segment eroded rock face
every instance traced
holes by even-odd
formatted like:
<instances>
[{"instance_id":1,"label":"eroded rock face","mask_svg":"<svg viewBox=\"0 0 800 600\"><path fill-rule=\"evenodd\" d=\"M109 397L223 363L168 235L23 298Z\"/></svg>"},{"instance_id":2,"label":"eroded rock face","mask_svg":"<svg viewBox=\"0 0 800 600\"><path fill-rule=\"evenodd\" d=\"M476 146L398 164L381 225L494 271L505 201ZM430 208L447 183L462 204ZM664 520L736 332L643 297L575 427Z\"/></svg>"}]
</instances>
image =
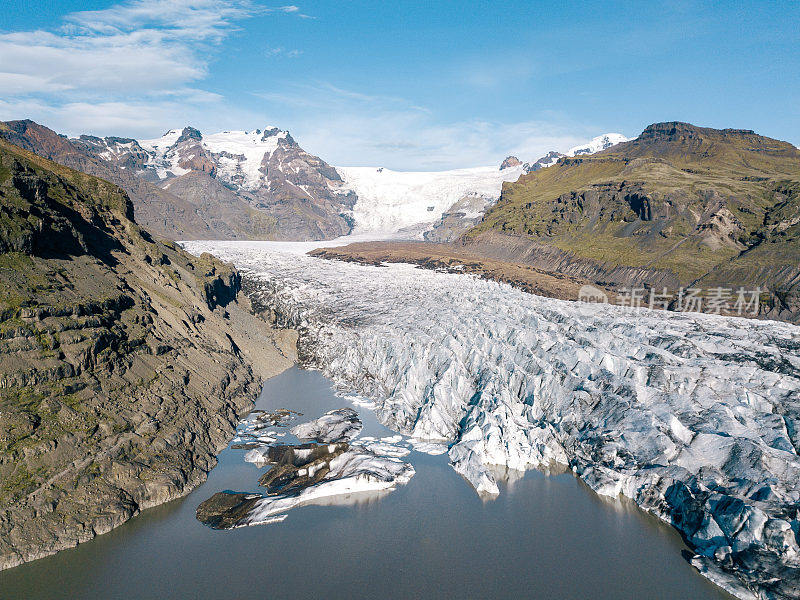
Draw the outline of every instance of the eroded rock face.
<instances>
[{"instance_id":1,"label":"eroded rock face","mask_svg":"<svg viewBox=\"0 0 800 600\"><path fill-rule=\"evenodd\" d=\"M236 270L209 255L193 257L173 244L158 242L131 220L131 202L122 190L107 182L47 161L0 140L0 570L53 553L101 535L147 508L188 493L204 480L242 413L246 413L260 389L260 379L291 366L290 346L274 341L276 332L249 312L246 299L237 298L240 280ZM25 244L13 242L23 236Z\"/></svg>"},{"instance_id":2,"label":"eroded rock face","mask_svg":"<svg viewBox=\"0 0 800 600\"><path fill-rule=\"evenodd\" d=\"M450 463L482 493L498 493L492 464L520 470L559 463L570 468L598 493L613 497L623 494L676 528L694 552L693 563L712 580L741 597L797 598L800 591L797 508L800 503L800 329L790 324L660 311L634 312L608 305L584 305L528 295L499 284L399 265L371 267L220 245L214 251L262 278L264 286L256 299L302 331L301 356L341 385L375 397L377 415L387 426L420 439L450 443Z\"/></svg>"}]
</instances>

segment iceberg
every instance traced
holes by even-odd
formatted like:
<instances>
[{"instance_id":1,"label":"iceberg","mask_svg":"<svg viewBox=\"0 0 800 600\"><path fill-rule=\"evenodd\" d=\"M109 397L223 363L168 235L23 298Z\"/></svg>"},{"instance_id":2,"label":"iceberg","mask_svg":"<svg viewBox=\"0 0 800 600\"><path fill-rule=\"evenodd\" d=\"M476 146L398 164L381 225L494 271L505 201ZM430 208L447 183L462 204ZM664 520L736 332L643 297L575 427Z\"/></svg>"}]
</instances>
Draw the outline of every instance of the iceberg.
<instances>
[{"instance_id":1,"label":"iceberg","mask_svg":"<svg viewBox=\"0 0 800 600\"><path fill-rule=\"evenodd\" d=\"M497 467L518 471L560 464L569 468L600 495L627 497L676 528L694 553L691 562L711 580L741 598L800 598L800 456L800 328L784 323L569 302L529 295L507 285L458 274L419 270L410 265L367 266L291 255L240 242L187 242L191 252L207 251L236 264L257 286L257 302L270 308L282 324L301 331L300 356L305 363L320 369L344 391L372 399L380 422L412 438L414 448L447 446L451 463L481 494L498 494ZM272 505L262 516L276 515L281 508Z\"/></svg>"},{"instance_id":2,"label":"iceberg","mask_svg":"<svg viewBox=\"0 0 800 600\"><path fill-rule=\"evenodd\" d=\"M291 433L301 440L313 440L321 442L338 442L349 441L358 435L362 428L362 424L355 410L348 408L344 408L330 411L318 419L295 426L291 429Z\"/></svg>"},{"instance_id":3,"label":"iceberg","mask_svg":"<svg viewBox=\"0 0 800 600\"><path fill-rule=\"evenodd\" d=\"M248 450L243 459L261 468L270 465L257 481L266 493L235 492L230 490L217 492L198 506L196 514L198 520L215 529L229 529L282 522L292 508L312 504L342 504L362 502L365 498L388 492L409 482L415 473L413 466L399 459L411 453L399 435L379 439L367 437L351 442L361 431L363 425L356 411L350 408L331 410L317 419L294 426L289 432L304 443L276 443L277 433L269 435L254 434L264 423L285 427L300 414L284 408L272 412L255 411L240 423L232 447Z\"/></svg>"}]
</instances>

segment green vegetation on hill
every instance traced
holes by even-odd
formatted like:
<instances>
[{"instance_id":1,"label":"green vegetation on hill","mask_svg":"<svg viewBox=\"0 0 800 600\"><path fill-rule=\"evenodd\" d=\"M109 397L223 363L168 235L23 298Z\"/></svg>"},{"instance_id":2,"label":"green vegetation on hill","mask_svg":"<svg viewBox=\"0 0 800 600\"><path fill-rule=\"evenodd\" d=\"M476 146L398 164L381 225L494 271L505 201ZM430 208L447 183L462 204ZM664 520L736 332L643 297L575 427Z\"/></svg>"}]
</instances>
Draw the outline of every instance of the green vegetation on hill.
<instances>
[{"instance_id":1,"label":"green vegetation on hill","mask_svg":"<svg viewBox=\"0 0 800 600\"><path fill-rule=\"evenodd\" d=\"M506 183L500 200L464 238L467 243L497 243L497 234L519 238L563 252L571 262L582 261L594 265L596 279L621 285L630 284L631 268L614 280L613 269L631 267L652 273L651 281L676 287L687 285L712 273L731 275L727 285L758 284L791 294L800 277L800 151L790 144L761 136L746 130L717 130L680 123L662 123L649 126L638 138L590 156L561 159L556 165L521 177L516 183ZM744 272L752 273L756 268L760 276L743 278ZM648 284L648 275L638 275L642 283Z\"/></svg>"}]
</instances>

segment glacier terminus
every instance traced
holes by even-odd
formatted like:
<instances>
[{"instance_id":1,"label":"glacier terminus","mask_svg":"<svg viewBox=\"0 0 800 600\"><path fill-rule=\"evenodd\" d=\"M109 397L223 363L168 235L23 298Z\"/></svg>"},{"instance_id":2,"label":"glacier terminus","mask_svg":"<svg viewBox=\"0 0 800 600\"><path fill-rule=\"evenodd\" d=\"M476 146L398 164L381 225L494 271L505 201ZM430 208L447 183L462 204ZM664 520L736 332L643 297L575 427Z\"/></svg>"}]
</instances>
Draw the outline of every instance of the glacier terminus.
<instances>
[{"instance_id":1,"label":"glacier terminus","mask_svg":"<svg viewBox=\"0 0 800 600\"><path fill-rule=\"evenodd\" d=\"M424 445L447 446L452 467L469 481L478 493L490 498L500 492L491 467L499 465L518 471L564 464L600 495L627 497L676 528L692 551L691 564L714 582L740 598L798 597L800 586L800 549L798 543L800 492L800 328L786 323L642 309L635 315L622 307L564 301L529 295L507 285L463 275L419 269L409 265L366 266L309 257L285 244L262 242L190 242L185 245L193 253L209 252L233 263L255 284L255 298L274 313L280 323L300 330L300 354L305 364L320 369L342 389L371 399L380 422Z\"/></svg>"}]
</instances>

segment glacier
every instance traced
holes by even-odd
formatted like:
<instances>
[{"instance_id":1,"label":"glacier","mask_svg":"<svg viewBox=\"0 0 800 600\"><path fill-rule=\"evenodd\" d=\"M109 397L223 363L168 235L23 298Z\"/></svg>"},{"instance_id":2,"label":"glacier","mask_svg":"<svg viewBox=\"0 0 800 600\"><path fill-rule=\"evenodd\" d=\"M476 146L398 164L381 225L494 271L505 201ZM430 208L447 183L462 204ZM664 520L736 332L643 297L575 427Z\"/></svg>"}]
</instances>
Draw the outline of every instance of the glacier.
<instances>
[{"instance_id":1,"label":"glacier","mask_svg":"<svg viewBox=\"0 0 800 600\"><path fill-rule=\"evenodd\" d=\"M257 286L258 302L269 307L281 324L300 329L300 356L305 363L320 369L343 390L370 398L380 422L410 437L415 448L447 448L452 466L488 498L498 493L497 465L516 471L565 465L599 494L612 497L623 495L678 529L692 552L691 563L707 577L740 598L800 598L800 457L800 328L786 323L577 303L533 296L502 284L465 275L422 270L409 265L364 266L287 253L284 246L239 242L192 242L185 245L192 253L208 252L235 263Z\"/></svg>"},{"instance_id":2,"label":"glacier","mask_svg":"<svg viewBox=\"0 0 800 600\"><path fill-rule=\"evenodd\" d=\"M344 181L344 189L352 190L359 197L353 208L353 217L356 225L353 233L360 234L371 232L394 232L419 225L432 225L450 207L467 195L485 199L487 203L493 203L499 196L504 181L516 181L524 172L522 165L501 170L497 167L480 167L434 172L402 172L380 167L335 167Z\"/></svg>"},{"instance_id":3,"label":"glacier","mask_svg":"<svg viewBox=\"0 0 800 600\"><path fill-rule=\"evenodd\" d=\"M466 219L478 217L501 196L503 182L514 182L531 169L530 164L517 162L514 166L488 166L440 171L395 171L381 166L335 167L344 182L343 189L353 191L358 198L353 208L354 234L406 232L415 235L430 227L448 211L459 210L456 204L467 199L480 208L466 215ZM568 150L566 156L593 154L629 139L617 133L607 133ZM538 161L540 167L553 166L562 154L553 151L545 163L543 158Z\"/></svg>"}]
</instances>

